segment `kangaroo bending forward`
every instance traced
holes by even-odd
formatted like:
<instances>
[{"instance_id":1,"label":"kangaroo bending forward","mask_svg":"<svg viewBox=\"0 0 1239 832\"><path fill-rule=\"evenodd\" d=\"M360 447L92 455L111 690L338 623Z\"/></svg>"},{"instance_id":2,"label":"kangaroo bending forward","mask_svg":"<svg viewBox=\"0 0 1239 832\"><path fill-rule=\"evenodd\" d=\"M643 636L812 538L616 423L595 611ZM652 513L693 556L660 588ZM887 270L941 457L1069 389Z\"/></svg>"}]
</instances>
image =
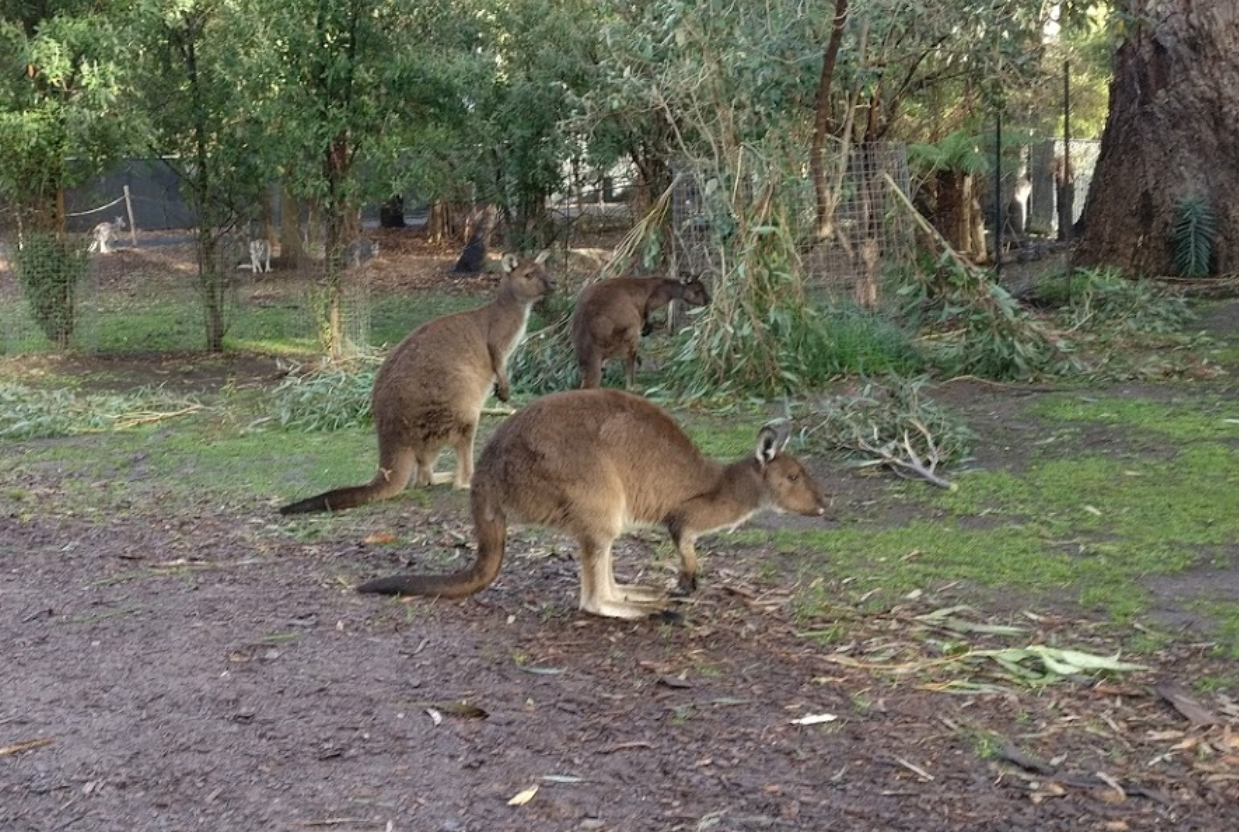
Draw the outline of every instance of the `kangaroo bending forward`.
<instances>
[{"instance_id":1,"label":"kangaroo bending forward","mask_svg":"<svg viewBox=\"0 0 1239 832\"><path fill-rule=\"evenodd\" d=\"M370 484L336 489L281 507L282 514L341 510L398 495L413 477L420 486L447 481L451 475L432 473L438 456L445 446L452 445L456 455L455 487L468 488L473 472L473 441L483 406L493 386L498 399L506 402L511 394L506 363L525 333L531 305L555 286L543 266L549 251L534 258L519 259L509 254L501 261L504 272L496 298L486 306L433 319L412 332L387 356L376 375L372 395L372 411L379 442L379 469Z\"/></svg>"},{"instance_id":2,"label":"kangaroo bending forward","mask_svg":"<svg viewBox=\"0 0 1239 832\"><path fill-rule=\"evenodd\" d=\"M508 521L522 521L552 527L578 539L581 576L580 609L603 617L640 618L664 610L669 602L664 593L652 588L616 584L612 565L612 543L627 527L656 524L666 526L681 556L680 591L696 589L698 567L695 542L700 535L726 527L735 527L765 508L824 516L827 503L819 486L799 461L782 452L788 435L767 426L759 430L755 454L726 465L704 456L665 410L637 395L609 389L559 392L542 397L505 421L483 448L472 484L471 505L479 549L472 567L452 574L393 576L360 584L358 592L460 598L479 592L494 581L502 564Z\"/></svg>"},{"instance_id":3,"label":"kangaroo bending forward","mask_svg":"<svg viewBox=\"0 0 1239 832\"><path fill-rule=\"evenodd\" d=\"M635 387L636 356L641 336L650 333L650 313L673 300L681 300L691 306L706 306L711 300L705 285L697 278L684 282L673 279L627 278L612 278L593 283L581 290L571 322L571 339L580 370L581 386L585 388L600 388L603 365L615 357L624 357L627 388Z\"/></svg>"}]
</instances>

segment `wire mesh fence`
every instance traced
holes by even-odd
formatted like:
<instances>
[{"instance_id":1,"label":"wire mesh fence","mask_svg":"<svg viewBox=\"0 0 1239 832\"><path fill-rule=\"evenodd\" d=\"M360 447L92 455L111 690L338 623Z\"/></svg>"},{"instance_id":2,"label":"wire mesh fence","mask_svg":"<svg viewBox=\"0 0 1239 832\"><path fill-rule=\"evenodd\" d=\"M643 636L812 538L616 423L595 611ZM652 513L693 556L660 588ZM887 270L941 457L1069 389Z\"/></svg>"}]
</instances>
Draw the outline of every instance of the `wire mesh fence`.
<instances>
[{"instance_id":1,"label":"wire mesh fence","mask_svg":"<svg viewBox=\"0 0 1239 832\"><path fill-rule=\"evenodd\" d=\"M226 238L218 242L214 261L198 266L202 256L191 230L138 231L114 241L107 252L89 251L89 235L69 235L69 248L81 257L81 272L63 281L71 286L71 333L58 340L28 287L22 286L22 256L31 243L9 235L0 241L0 354L29 354L67 348L86 353L192 352L207 349L213 314L225 329L225 344L236 349L321 351L326 298L326 266L322 259L311 259L296 269L281 267L269 273L255 273L251 267L245 240ZM371 343L371 294L369 262L346 264L339 276L340 300L338 317L346 351L364 351ZM272 252L277 263L281 255L277 244Z\"/></svg>"},{"instance_id":2,"label":"wire mesh fence","mask_svg":"<svg viewBox=\"0 0 1239 832\"><path fill-rule=\"evenodd\" d=\"M877 304L881 272L906 263L911 254L911 225L891 188L907 193L910 187L906 147L900 143L877 143L854 149L828 163L826 209L820 212L817 195L807 176L783 188L780 195L791 207L789 218L795 238L806 242L799 247L799 269L807 287L835 299L850 298L868 307ZM728 238L735 231L734 205L744 203L751 195L733 199L720 211L718 199L710 191L713 184L694 174L680 177L672 205L675 255L680 273L698 276L726 274Z\"/></svg>"}]
</instances>

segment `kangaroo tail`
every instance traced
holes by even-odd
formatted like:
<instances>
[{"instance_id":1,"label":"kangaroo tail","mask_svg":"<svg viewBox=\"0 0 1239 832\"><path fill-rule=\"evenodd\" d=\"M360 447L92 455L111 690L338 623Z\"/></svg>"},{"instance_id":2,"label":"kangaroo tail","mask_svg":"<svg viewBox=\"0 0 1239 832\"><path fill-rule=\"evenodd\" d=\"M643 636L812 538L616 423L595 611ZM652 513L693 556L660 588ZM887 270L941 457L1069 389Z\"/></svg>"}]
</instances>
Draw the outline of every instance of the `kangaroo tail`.
<instances>
[{"instance_id":1,"label":"kangaroo tail","mask_svg":"<svg viewBox=\"0 0 1239 832\"><path fill-rule=\"evenodd\" d=\"M360 506L377 498L374 488L370 485L336 489L282 506L279 510L280 514L285 515L320 512L332 512Z\"/></svg>"},{"instance_id":2,"label":"kangaroo tail","mask_svg":"<svg viewBox=\"0 0 1239 832\"><path fill-rule=\"evenodd\" d=\"M398 575L381 578L364 583L356 587L359 593L373 594L430 596L451 599L463 598L481 591L494 582L502 564L506 540L506 520L501 507L491 494L486 484L475 479L471 496L475 528L478 539L477 557L469 568L447 575Z\"/></svg>"},{"instance_id":3,"label":"kangaroo tail","mask_svg":"<svg viewBox=\"0 0 1239 832\"><path fill-rule=\"evenodd\" d=\"M414 458L410 455L392 458L389 467L386 459L381 459L380 469L369 484L334 489L321 494L282 506L278 511L283 515L338 511L360 506L367 503L396 496L404 489L411 477Z\"/></svg>"}]
</instances>

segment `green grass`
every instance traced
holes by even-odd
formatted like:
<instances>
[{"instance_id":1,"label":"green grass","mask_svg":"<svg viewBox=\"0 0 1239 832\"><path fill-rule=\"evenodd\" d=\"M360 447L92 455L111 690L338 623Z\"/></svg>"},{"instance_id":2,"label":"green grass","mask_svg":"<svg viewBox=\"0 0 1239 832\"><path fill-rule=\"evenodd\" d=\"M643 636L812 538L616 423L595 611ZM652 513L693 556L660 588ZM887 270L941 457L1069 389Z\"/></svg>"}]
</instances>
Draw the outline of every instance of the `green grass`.
<instances>
[{"instance_id":1,"label":"green grass","mask_svg":"<svg viewBox=\"0 0 1239 832\"><path fill-rule=\"evenodd\" d=\"M1072 423L1089 423L1121 427L1126 431L1154 434L1164 441L1189 442L1198 440L1239 439L1239 424L1226 420L1239 418L1232 398L1186 391L1167 403L1139 398L1074 395L1062 395L1045 398L1033 412L1047 419Z\"/></svg>"},{"instance_id":2,"label":"green grass","mask_svg":"<svg viewBox=\"0 0 1239 832\"><path fill-rule=\"evenodd\" d=\"M205 348L205 335L201 308L190 289L153 298L100 293L79 311L76 340L84 350L104 354L191 352ZM228 306L225 348L276 355L316 354L320 350L306 292ZM368 304L370 344L377 347L391 347L423 322L442 315L476 307L489 301L488 293L449 294L419 291L372 298ZM48 344L33 322L16 325L21 313L14 311L11 332L0 340L0 353L18 354L48 351Z\"/></svg>"},{"instance_id":3,"label":"green grass","mask_svg":"<svg viewBox=\"0 0 1239 832\"><path fill-rule=\"evenodd\" d=\"M1234 511L1239 487L1239 456L1231 445L1203 441L1183 448L1170 459L1123 459L1083 456L1034 462L1017 476L1003 471L975 473L959 478L958 492L921 492L923 513L935 519L913 519L897 527L875 528L859 518L839 529L809 532L786 530L775 536L781 551L799 555L806 576L827 573L833 584L850 577L855 592L875 591L887 603L912 590L965 581L1008 596L1103 611L1116 620L1131 621L1148 610L1152 597L1142 578L1176 574L1196 566L1207 567L1239 538L1239 512ZM833 603L830 585L820 584L800 601L804 610ZM1239 604L1227 603L1212 612L1223 628L1239 626Z\"/></svg>"}]
</instances>

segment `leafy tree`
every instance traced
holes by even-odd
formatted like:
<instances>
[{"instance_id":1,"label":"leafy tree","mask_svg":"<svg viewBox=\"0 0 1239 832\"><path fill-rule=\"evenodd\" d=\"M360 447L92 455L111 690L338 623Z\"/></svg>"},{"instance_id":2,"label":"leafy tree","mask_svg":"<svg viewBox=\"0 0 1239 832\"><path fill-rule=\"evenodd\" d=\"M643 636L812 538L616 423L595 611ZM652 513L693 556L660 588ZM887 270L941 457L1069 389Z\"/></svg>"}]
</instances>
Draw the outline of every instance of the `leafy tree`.
<instances>
[{"instance_id":1,"label":"leafy tree","mask_svg":"<svg viewBox=\"0 0 1239 832\"><path fill-rule=\"evenodd\" d=\"M399 157L406 124L423 117L442 102L436 62L431 49L436 31L453 30L454 6L447 0L432 2L360 0L263 0L248 8L278 36L268 38L266 50L257 54L249 69L270 95L256 105L259 116L269 128L278 172L290 192L313 203L322 219L325 259L323 332L327 352L336 360L345 354L342 312L346 247L359 230L358 217L363 198L386 200L391 194L391 166Z\"/></svg>"},{"instance_id":2,"label":"leafy tree","mask_svg":"<svg viewBox=\"0 0 1239 832\"><path fill-rule=\"evenodd\" d=\"M262 125L250 114L259 92L250 84L246 69L262 28L246 17L241 6L228 0L174 0L144 6L137 20L147 41L143 87L153 129L152 140L155 152L169 157L199 218L195 236L199 290L204 316L204 331L207 351L221 352L226 329L227 294L238 258L263 192L270 185L263 156Z\"/></svg>"},{"instance_id":3,"label":"leafy tree","mask_svg":"<svg viewBox=\"0 0 1239 832\"><path fill-rule=\"evenodd\" d=\"M126 32L115 23L105 2L28 3L0 3L0 141L0 200L14 219L23 253L14 264L40 326L57 347L69 347L74 329L74 288L85 271L81 254L65 237L64 190L95 175L131 144L135 123L122 111L120 97L126 60Z\"/></svg>"}]
</instances>

